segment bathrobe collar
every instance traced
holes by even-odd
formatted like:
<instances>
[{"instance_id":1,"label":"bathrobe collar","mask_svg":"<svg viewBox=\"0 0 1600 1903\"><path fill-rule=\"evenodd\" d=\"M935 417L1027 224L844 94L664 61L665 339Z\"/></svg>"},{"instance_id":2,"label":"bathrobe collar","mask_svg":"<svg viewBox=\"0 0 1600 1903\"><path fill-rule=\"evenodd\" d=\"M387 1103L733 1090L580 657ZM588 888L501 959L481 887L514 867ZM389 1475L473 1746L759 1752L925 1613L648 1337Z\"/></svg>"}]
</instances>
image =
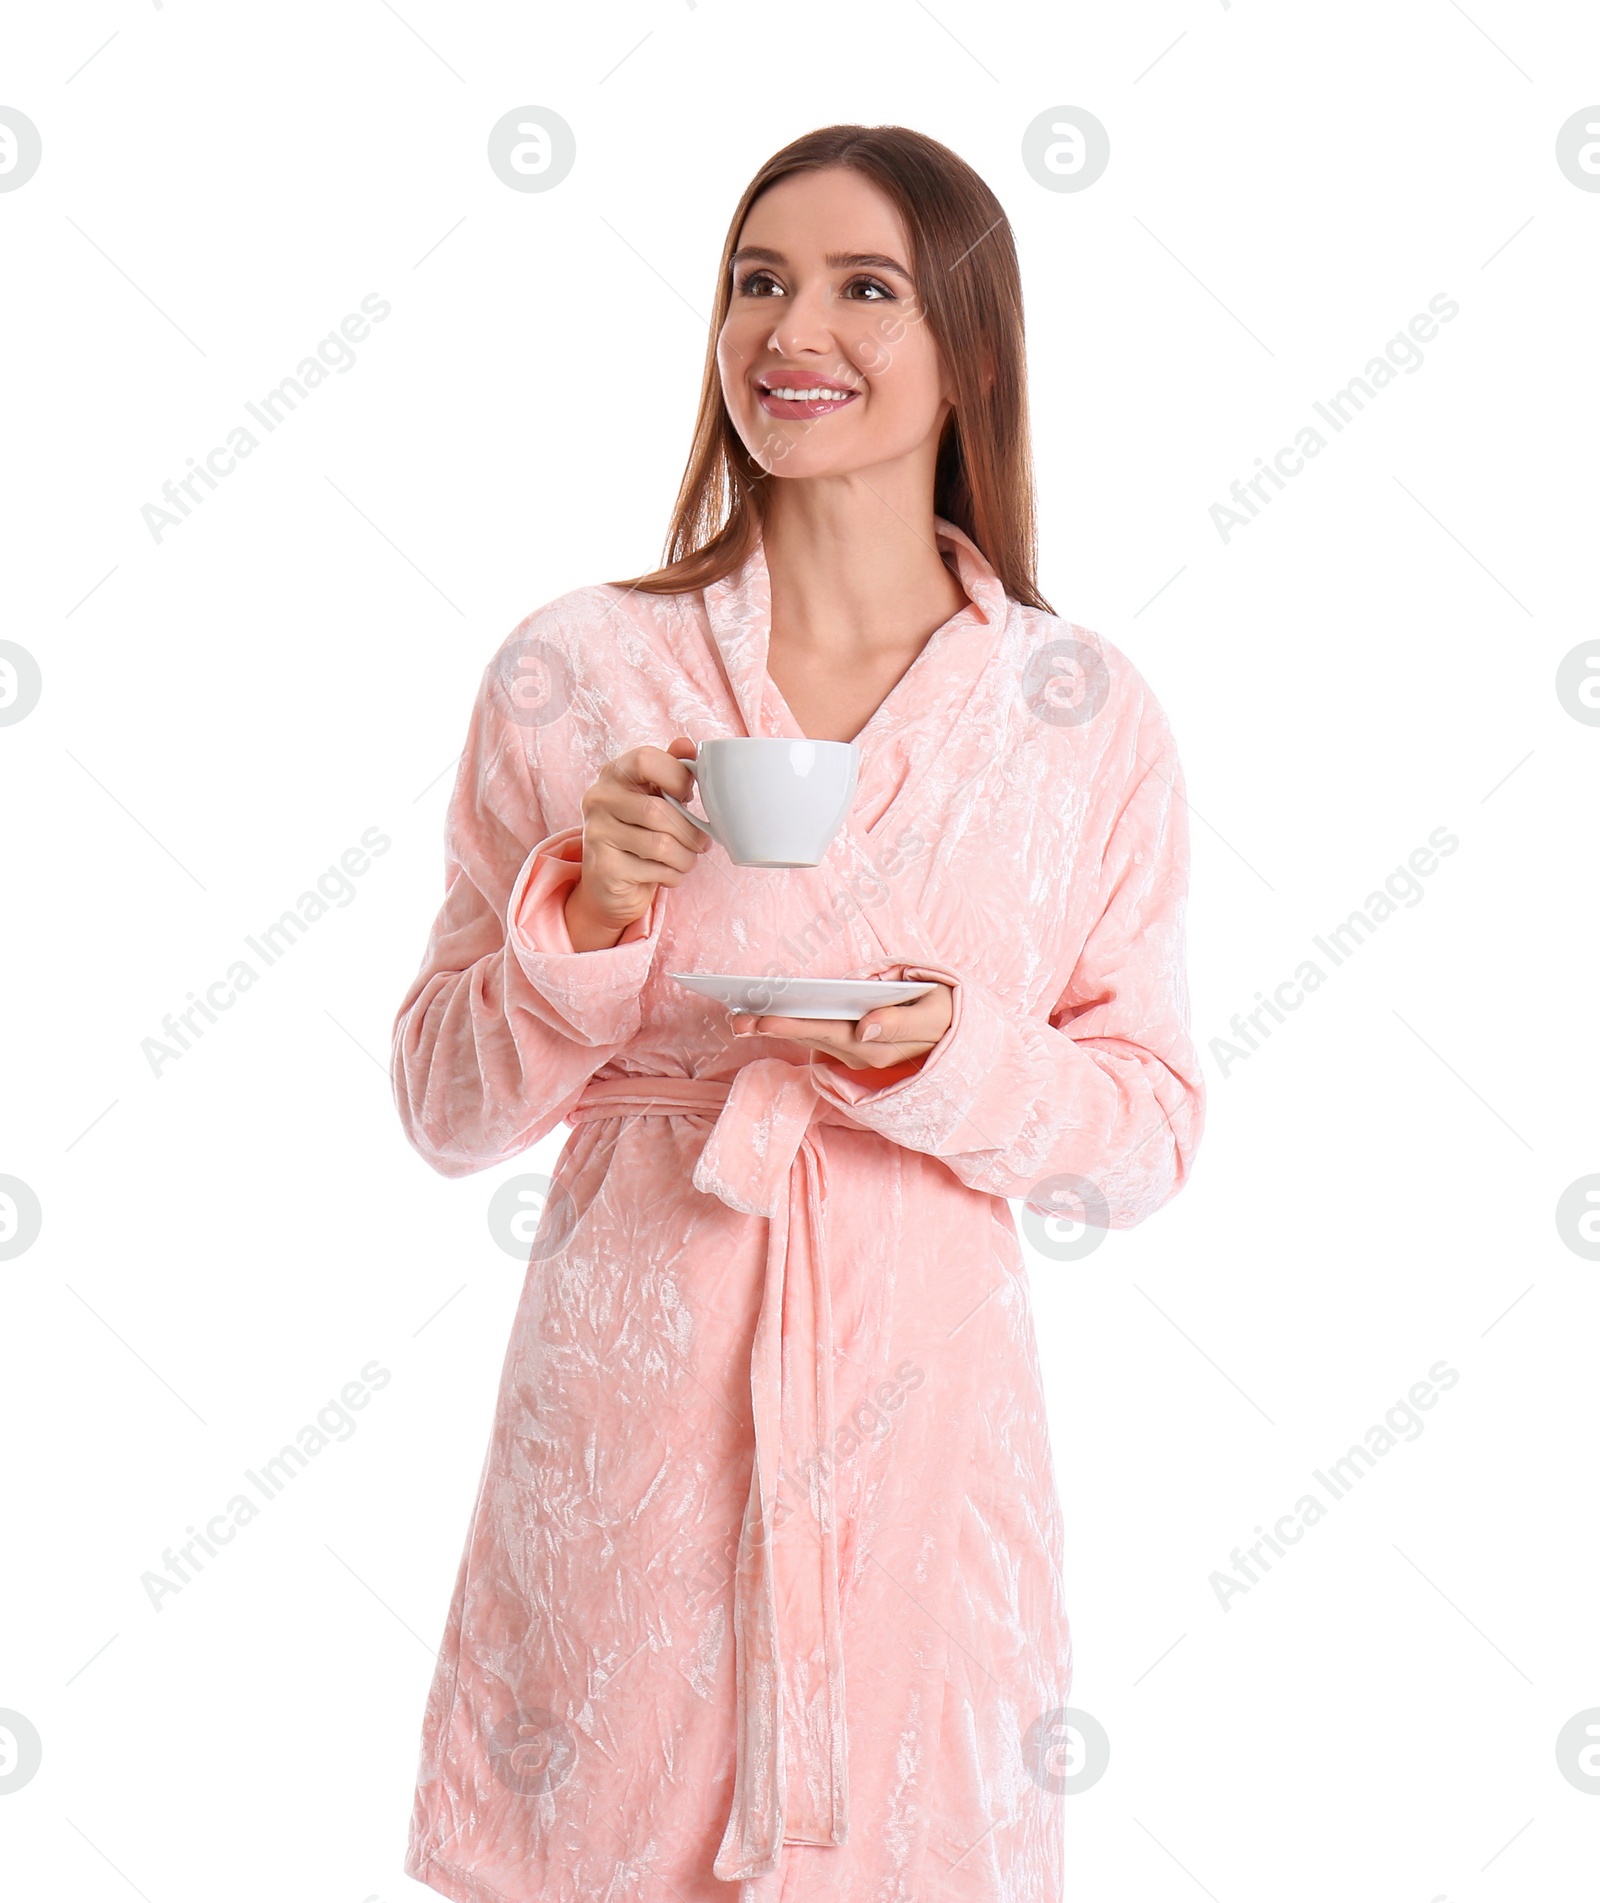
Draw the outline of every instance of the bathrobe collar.
<instances>
[{"instance_id":1,"label":"bathrobe collar","mask_svg":"<svg viewBox=\"0 0 1600 1903\"><path fill-rule=\"evenodd\" d=\"M935 533L942 552L948 548L969 603L938 629L860 734L864 770L867 756L883 733L957 693L964 704L979 670L992 653L1012 605L999 578L973 541L953 523L934 517ZM802 738L801 730L766 670L772 614L770 575L760 539L740 567L702 590L707 621L748 736Z\"/></svg>"}]
</instances>

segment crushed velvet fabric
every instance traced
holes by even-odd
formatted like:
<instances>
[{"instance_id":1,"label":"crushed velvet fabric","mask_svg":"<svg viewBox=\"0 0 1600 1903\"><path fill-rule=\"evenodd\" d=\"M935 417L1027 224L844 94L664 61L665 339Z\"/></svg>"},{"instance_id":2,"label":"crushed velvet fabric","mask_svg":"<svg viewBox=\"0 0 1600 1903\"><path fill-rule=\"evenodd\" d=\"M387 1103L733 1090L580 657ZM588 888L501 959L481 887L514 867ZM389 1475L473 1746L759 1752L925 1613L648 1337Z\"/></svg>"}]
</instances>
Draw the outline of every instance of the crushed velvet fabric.
<instances>
[{"instance_id":1,"label":"crushed velvet fabric","mask_svg":"<svg viewBox=\"0 0 1600 1903\"><path fill-rule=\"evenodd\" d=\"M603 584L569 593L526 617L485 668L448 812L445 899L393 1030L393 1083L406 1138L450 1178L505 1164L564 1121L570 1126L535 1235L423 1731L406 1872L459 1903L821 1903L1051 1903L1062 1894L1061 1738L1073 1678L1059 1511L1023 1256L1009 1203L1125 1228L1157 1211L1185 1182L1203 1125L1204 1088L1189 1033L1182 927L1189 847L1180 770L1167 720L1131 662L1092 632L1013 602L969 538L942 520L936 530L969 604L938 630L862 731L855 806L819 868L745 870L714 848L608 950L574 952L561 909L581 866L581 795L606 761L632 745L734 734L802 737L765 667L771 591L763 550L703 592L662 598ZM669 970L938 979L954 988L954 1021L931 1054L888 1071L854 1071L777 1038L733 1038L723 1010L673 983Z\"/></svg>"}]
</instances>

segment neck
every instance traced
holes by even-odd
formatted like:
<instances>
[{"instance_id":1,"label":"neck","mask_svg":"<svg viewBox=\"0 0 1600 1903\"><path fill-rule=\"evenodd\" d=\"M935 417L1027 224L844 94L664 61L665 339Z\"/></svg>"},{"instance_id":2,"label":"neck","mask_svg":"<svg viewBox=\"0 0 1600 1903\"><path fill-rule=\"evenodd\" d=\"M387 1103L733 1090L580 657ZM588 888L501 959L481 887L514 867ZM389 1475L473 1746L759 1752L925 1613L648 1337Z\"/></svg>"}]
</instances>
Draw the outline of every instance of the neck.
<instances>
[{"instance_id":1,"label":"neck","mask_svg":"<svg viewBox=\"0 0 1600 1903\"><path fill-rule=\"evenodd\" d=\"M775 476L761 535L771 584L773 639L798 649L839 654L860 653L905 640L915 628L925 635L959 609L966 598L960 584L942 557L936 537L930 471L904 472L882 468L835 477L786 480Z\"/></svg>"}]
</instances>

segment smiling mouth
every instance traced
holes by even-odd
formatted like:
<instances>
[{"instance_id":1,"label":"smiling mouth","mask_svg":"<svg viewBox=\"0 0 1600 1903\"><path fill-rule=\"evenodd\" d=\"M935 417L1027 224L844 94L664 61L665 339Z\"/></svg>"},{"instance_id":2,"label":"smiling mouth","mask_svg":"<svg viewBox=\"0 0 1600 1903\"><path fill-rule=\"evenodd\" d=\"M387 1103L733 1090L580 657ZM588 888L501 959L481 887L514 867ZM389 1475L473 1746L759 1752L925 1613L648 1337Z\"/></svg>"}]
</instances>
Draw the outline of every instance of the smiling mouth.
<instances>
[{"instance_id":1,"label":"smiling mouth","mask_svg":"<svg viewBox=\"0 0 1600 1903\"><path fill-rule=\"evenodd\" d=\"M762 383L761 391L762 396L779 396L787 403L849 403L856 392L852 390L828 390L788 384Z\"/></svg>"},{"instance_id":2,"label":"smiling mouth","mask_svg":"<svg viewBox=\"0 0 1600 1903\"><path fill-rule=\"evenodd\" d=\"M788 418L815 418L835 413L857 400L860 393L823 384L814 384L799 379L780 383L763 381L756 386L761 408L770 414Z\"/></svg>"}]
</instances>

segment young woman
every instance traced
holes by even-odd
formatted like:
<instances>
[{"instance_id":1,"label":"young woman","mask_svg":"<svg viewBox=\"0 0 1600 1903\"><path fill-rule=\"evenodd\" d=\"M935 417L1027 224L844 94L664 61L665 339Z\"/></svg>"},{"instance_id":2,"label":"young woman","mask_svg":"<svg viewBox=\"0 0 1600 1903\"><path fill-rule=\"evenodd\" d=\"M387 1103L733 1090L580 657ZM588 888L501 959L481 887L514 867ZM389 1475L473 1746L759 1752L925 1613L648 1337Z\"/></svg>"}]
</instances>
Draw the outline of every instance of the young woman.
<instances>
[{"instance_id":1,"label":"young woman","mask_svg":"<svg viewBox=\"0 0 1600 1903\"><path fill-rule=\"evenodd\" d=\"M567 1121L504 1368L496 1418L428 1709L406 1871L458 1903L880 1902L1041 1903L1060 1894L1071 1647L1061 1581L1062 1539L1023 1257L1008 1202L1122 1228L1156 1211L1185 1181L1203 1121L1202 1077L1188 1035L1182 928L1189 849L1179 767L1163 712L1125 656L1055 615L1036 590L1019 276L1009 226L992 192L946 147L902 128L842 126L804 136L765 164L736 207L723 257L698 426L662 570L565 594L519 624L485 670L448 814L446 899L395 1025L393 1076L407 1138L449 1177L501 1165ZM689 799L695 745L726 734L855 741L860 773L852 811L815 870L740 868L660 796ZM933 981L926 997L851 1022L729 1016L668 977L673 970Z\"/></svg>"}]
</instances>

